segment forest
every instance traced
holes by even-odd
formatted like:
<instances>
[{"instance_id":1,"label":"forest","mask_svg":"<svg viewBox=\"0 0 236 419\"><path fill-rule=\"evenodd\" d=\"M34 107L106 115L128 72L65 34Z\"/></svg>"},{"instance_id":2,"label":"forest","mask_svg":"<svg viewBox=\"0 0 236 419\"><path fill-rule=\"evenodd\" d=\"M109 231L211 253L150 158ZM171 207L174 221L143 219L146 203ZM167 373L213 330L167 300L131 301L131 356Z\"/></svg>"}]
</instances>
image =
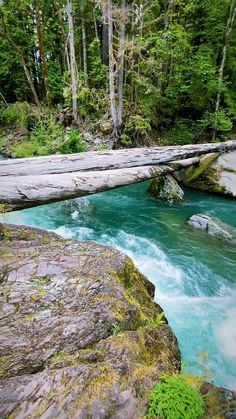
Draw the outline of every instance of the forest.
<instances>
[{"instance_id":1,"label":"forest","mask_svg":"<svg viewBox=\"0 0 236 419\"><path fill-rule=\"evenodd\" d=\"M236 418L236 210L236 0L0 0L0 418L19 419L191 419Z\"/></svg>"},{"instance_id":2,"label":"forest","mask_svg":"<svg viewBox=\"0 0 236 419\"><path fill-rule=\"evenodd\" d=\"M1 108L0 125L5 128L19 123L29 130L27 145L21 144L16 146L15 153L17 157L65 152L85 151L86 147L81 134L81 127L87 126L94 133L101 123L105 123L118 148L158 144L178 144L223 141L234 134L236 118L236 47L236 0L151 0L147 1L113 0L51 0L0 0L0 102ZM65 125L73 125L68 137L64 140ZM0 137L0 147L5 142ZM64 111L65 119L59 117Z\"/></svg>"}]
</instances>

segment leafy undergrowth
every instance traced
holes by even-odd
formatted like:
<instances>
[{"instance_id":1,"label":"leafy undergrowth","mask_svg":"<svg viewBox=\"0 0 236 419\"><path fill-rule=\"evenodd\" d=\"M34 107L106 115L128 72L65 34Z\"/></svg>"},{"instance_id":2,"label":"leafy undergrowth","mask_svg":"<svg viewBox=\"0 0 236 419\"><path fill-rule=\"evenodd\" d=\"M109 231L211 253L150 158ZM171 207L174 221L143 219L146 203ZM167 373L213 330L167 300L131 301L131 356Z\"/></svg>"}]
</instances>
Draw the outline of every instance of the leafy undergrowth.
<instances>
[{"instance_id":1,"label":"leafy undergrowth","mask_svg":"<svg viewBox=\"0 0 236 419\"><path fill-rule=\"evenodd\" d=\"M147 415L148 419L156 418L167 419L199 419L203 416L205 409L205 404L199 393L182 379L181 376L164 376L158 384L154 388L151 394L149 407Z\"/></svg>"},{"instance_id":2,"label":"leafy undergrowth","mask_svg":"<svg viewBox=\"0 0 236 419\"><path fill-rule=\"evenodd\" d=\"M87 151L87 147L76 127L71 128L70 130L66 131L55 110L51 111L45 108L40 110L24 102L22 103L16 103L2 110L0 118L0 125L7 127L19 127L20 131L23 128L25 133L24 137L7 145L7 140L5 140L0 138L0 148L5 148L9 147L13 156L18 157L47 156L46 155L62 153L65 154L82 152Z\"/></svg>"}]
</instances>

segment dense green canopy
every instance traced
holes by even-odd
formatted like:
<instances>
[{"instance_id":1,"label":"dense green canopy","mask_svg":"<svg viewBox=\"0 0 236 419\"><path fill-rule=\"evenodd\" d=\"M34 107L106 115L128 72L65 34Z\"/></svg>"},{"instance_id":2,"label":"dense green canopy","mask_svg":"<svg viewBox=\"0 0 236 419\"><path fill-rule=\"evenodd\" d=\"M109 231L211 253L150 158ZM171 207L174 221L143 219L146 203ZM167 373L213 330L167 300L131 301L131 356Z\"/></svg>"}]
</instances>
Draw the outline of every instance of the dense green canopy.
<instances>
[{"instance_id":1,"label":"dense green canopy","mask_svg":"<svg viewBox=\"0 0 236 419\"><path fill-rule=\"evenodd\" d=\"M55 106L71 107L74 98L73 112L77 106L78 117L98 120L111 118L122 143L127 146L142 138L161 137L163 141L181 143L223 138L232 131L236 118L236 0L151 0L147 1L113 0L3 0L0 9L0 100L3 105L20 101L36 102L37 106ZM69 5L72 10L72 27L69 20ZM73 66L72 42L74 46L75 61Z\"/></svg>"}]
</instances>

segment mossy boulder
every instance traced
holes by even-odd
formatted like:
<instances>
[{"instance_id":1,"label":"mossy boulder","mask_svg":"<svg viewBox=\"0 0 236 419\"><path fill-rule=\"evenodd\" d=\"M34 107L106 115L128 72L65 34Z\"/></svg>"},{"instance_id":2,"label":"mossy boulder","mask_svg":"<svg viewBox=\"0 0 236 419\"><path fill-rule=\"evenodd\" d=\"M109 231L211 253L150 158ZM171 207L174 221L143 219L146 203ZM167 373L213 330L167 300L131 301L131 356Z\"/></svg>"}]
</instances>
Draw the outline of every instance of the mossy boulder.
<instances>
[{"instance_id":1,"label":"mossy boulder","mask_svg":"<svg viewBox=\"0 0 236 419\"><path fill-rule=\"evenodd\" d=\"M113 125L109 122L101 122L100 125L100 129L103 135L107 135L112 133L113 131Z\"/></svg>"},{"instance_id":2,"label":"mossy boulder","mask_svg":"<svg viewBox=\"0 0 236 419\"><path fill-rule=\"evenodd\" d=\"M189 186L206 192L223 195L236 199L236 151L232 151L230 152L221 154L219 153L211 153L200 158L200 162L198 166L191 167L180 173L180 177L181 181L185 186Z\"/></svg>"},{"instance_id":3,"label":"mossy boulder","mask_svg":"<svg viewBox=\"0 0 236 419\"><path fill-rule=\"evenodd\" d=\"M156 318L162 312L161 307L153 302L154 286L135 267L129 258L115 250L92 243L64 240L53 233L49 233L33 228L4 225L2 239L0 243L0 302L1 306L0 377L0 418L8 418L90 418L143 418L146 412L150 393L161 374L172 374L180 370L180 355L176 338L166 320L157 325Z\"/></svg>"},{"instance_id":4,"label":"mossy boulder","mask_svg":"<svg viewBox=\"0 0 236 419\"><path fill-rule=\"evenodd\" d=\"M174 177L168 174L169 175L162 175L157 177L153 180L151 182L149 187L149 191L152 197L159 200L164 201L170 202L170 203L183 201L184 197L184 193L180 186L179 186L177 181L174 178Z\"/></svg>"}]
</instances>

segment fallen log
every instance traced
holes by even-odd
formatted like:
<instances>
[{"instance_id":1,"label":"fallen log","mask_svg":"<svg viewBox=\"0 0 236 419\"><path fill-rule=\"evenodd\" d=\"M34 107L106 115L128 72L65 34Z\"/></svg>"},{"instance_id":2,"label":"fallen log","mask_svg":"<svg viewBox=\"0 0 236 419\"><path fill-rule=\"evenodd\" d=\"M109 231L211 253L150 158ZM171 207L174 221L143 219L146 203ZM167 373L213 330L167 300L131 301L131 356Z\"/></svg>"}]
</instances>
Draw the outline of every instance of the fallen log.
<instances>
[{"instance_id":1,"label":"fallen log","mask_svg":"<svg viewBox=\"0 0 236 419\"><path fill-rule=\"evenodd\" d=\"M108 170L155 165L158 164L165 164L171 161L187 159L209 153L222 151L226 152L231 150L236 149L236 141L229 141L222 143L215 143L191 145L130 149L100 152L95 151L83 153L67 155L53 155L51 156L4 160L0 162L0 176L15 176L53 174L88 171Z\"/></svg>"},{"instance_id":2,"label":"fallen log","mask_svg":"<svg viewBox=\"0 0 236 419\"><path fill-rule=\"evenodd\" d=\"M132 168L102 171L86 172L76 172L61 174L54 174L38 176L14 176L4 177L4 181L1 186L0 195L0 199L4 206L4 212L17 210L40 205L51 202L55 202L59 201L87 195L150 179L160 175L170 173L177 169L179 170L199 162L199 158L193 158L176 162L172 162L167 166L163 165L138 167Z\"/></svg>"},{"instance_id":3,"label":"fallen log","mask_svg":"<svg viewBox=\"0 0 236 419\"><path fill-rule=\"evenodd\" d=\"M221 150L231 150L236 148L236 140L225 143L166 147L162 147L151 149L136 149L112 151L104 153L92 152L66 156L54 156L4 161L0 161L0 204L2 204L2 212L17 210L92 194L130 184L151 179L161 174L173 172L197 163L198 159L194 156ZM162 161L170 162L168 165L156 164ZM77 170L72 172L72 166ZM180 160L185 156L185 160ZM150 163L154 161L155 165ZM95 156L97 159L95 164Z\"/></svg>"},{"instance_id":4,"label":"fallen log","mask_svg":"<svg viewBox=\"0 0 236 419\"><path fill-rule=\"evenodd\" d=\"M88 172L76 172L60 174L53 174L38 176L15 176L5 177L5 182L1 186L0 197L0 201L4 206L4 212L17 210L73 198L80 197L138 182L153 178L161 174L173 172L174 168L167 166L146 166L140 167L112 170Z\"/></svg>"}]
</instances>

